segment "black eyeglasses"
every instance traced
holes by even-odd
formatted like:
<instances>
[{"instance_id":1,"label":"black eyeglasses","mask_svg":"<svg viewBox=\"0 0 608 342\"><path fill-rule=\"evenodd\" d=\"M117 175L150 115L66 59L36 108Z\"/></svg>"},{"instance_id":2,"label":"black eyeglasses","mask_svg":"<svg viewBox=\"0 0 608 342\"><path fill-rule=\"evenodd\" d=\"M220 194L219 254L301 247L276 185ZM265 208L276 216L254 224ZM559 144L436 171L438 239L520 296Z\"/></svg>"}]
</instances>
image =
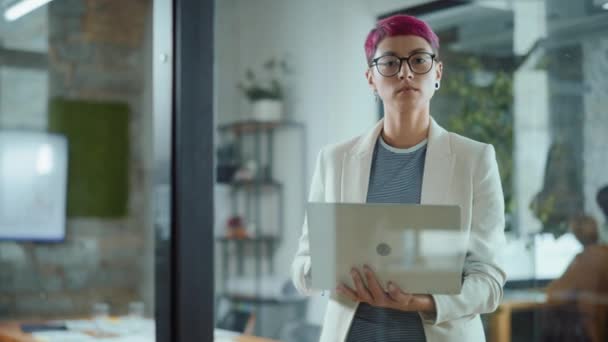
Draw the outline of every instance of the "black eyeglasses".
<instances>
[{"instance_id":1,"label":"black eyeglasses","mask_svg":"<svg viewBox=\"0 0 608 342\"><path fill-rule=\"evenodd\" d=\"M399 73L404 60L407 63L411 71L416 74L427 74L432 68L435 56L435 54L427 52L418 52L406 57L399 57L391 55L377 57L371 61L370 67L375 65L380 74L386 77L391 77Z\"/></svg>"}]
</instances>

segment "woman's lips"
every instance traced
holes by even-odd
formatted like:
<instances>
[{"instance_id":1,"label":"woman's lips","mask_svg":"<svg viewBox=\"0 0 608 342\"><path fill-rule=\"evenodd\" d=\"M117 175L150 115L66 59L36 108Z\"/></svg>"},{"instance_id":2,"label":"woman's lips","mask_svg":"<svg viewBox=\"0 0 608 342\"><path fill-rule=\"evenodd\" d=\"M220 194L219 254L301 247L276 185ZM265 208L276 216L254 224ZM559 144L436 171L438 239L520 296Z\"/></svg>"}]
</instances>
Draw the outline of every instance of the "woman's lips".
<instances>
[{"instance_id":1,"label":"woman's lips","mask_svg":"<svg viewBox=\"0 0 608 342\"><path fill-rule=\"evenodd\" d=\"M410 86L406 86L401 88L400 88L394 93L409 93L416 92L419 90L415 88Z\"/></svg>"}]
</instances>

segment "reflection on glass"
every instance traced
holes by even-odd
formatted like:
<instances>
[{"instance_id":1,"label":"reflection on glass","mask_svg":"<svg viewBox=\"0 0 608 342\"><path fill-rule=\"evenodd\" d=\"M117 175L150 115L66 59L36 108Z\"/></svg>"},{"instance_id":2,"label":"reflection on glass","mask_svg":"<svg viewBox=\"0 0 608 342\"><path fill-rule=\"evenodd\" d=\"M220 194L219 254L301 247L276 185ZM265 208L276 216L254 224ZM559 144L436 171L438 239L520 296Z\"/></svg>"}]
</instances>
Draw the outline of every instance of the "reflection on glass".
<instances>
[{"instance_id":1,"label":"reflection on glass","mask_svg":"<svg viewBox=\"0 0 608 342\"><path fill-rule=\"evenodd\" d=\"M152 111L151 96L152 34L151 1L120 2L0 0L0 159L0 341L13 336L10 329L22 330L40 340L51 341L84 340L100 333L115 337L131 334L124 326L130 316L137 315L144 323L138 333L150 341L154 340L154 285L152 180ZM34 330L31 322L41 325Z\"/></svg>"}]
</instances>

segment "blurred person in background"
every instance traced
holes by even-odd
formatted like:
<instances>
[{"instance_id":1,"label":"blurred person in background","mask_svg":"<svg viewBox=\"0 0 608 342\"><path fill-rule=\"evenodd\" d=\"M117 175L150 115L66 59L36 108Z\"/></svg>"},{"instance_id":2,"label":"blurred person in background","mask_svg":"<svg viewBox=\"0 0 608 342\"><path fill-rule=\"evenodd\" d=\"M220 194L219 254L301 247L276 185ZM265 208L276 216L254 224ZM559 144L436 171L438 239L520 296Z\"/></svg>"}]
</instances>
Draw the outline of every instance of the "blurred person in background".
<instances>
[{"instance_id":1,"label":"blurred person in background","mask_svg":"<svg viewBox=\"0 0 608 342\"><path fill-rule=\"evenodd\" d=\"M580 341L603 342L608 341L608 245L601 238L602 234L595 219L586 215L574 218L571 222L571 229L584 248L574 259L561 277L550 283L547 289L548 307L545 311L543 326L543 341ZM608 221L608 186L604 186L597 194L597 201Z\"/></svg>"},{"instance_id":2,"label":"blurred person in background","mask_svg":"<svg viewBox=\"0 0 608 342\"><path fill-rule=\"evenodd\" d=\"M602 211L604 215L604 222L603 226L600 226L599 235L600 243L608 244L608 185L604 185L598 192L596 196L596 200L598 205Z\"/></svg>"}]
</instances>

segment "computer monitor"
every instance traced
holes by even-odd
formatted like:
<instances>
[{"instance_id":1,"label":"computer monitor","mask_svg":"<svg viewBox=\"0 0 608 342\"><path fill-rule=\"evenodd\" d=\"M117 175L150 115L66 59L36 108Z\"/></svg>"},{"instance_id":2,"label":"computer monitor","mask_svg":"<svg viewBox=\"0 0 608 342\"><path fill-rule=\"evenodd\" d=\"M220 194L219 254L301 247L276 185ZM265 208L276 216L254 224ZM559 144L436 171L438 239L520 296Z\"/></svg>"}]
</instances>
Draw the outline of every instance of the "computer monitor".
<instances>
[{"instance_id":1,"label":"computer monitor","mask_svg":"<svg viewBox=\"0 0 608 342\"><path fill-rule=\"evenodd\" d=\"M67 139L60 135L43 132L13 131L0 131L0 240L51 241L62 241L65 237L66 213L67 164Z\"/></svg>"}]
</instances>

